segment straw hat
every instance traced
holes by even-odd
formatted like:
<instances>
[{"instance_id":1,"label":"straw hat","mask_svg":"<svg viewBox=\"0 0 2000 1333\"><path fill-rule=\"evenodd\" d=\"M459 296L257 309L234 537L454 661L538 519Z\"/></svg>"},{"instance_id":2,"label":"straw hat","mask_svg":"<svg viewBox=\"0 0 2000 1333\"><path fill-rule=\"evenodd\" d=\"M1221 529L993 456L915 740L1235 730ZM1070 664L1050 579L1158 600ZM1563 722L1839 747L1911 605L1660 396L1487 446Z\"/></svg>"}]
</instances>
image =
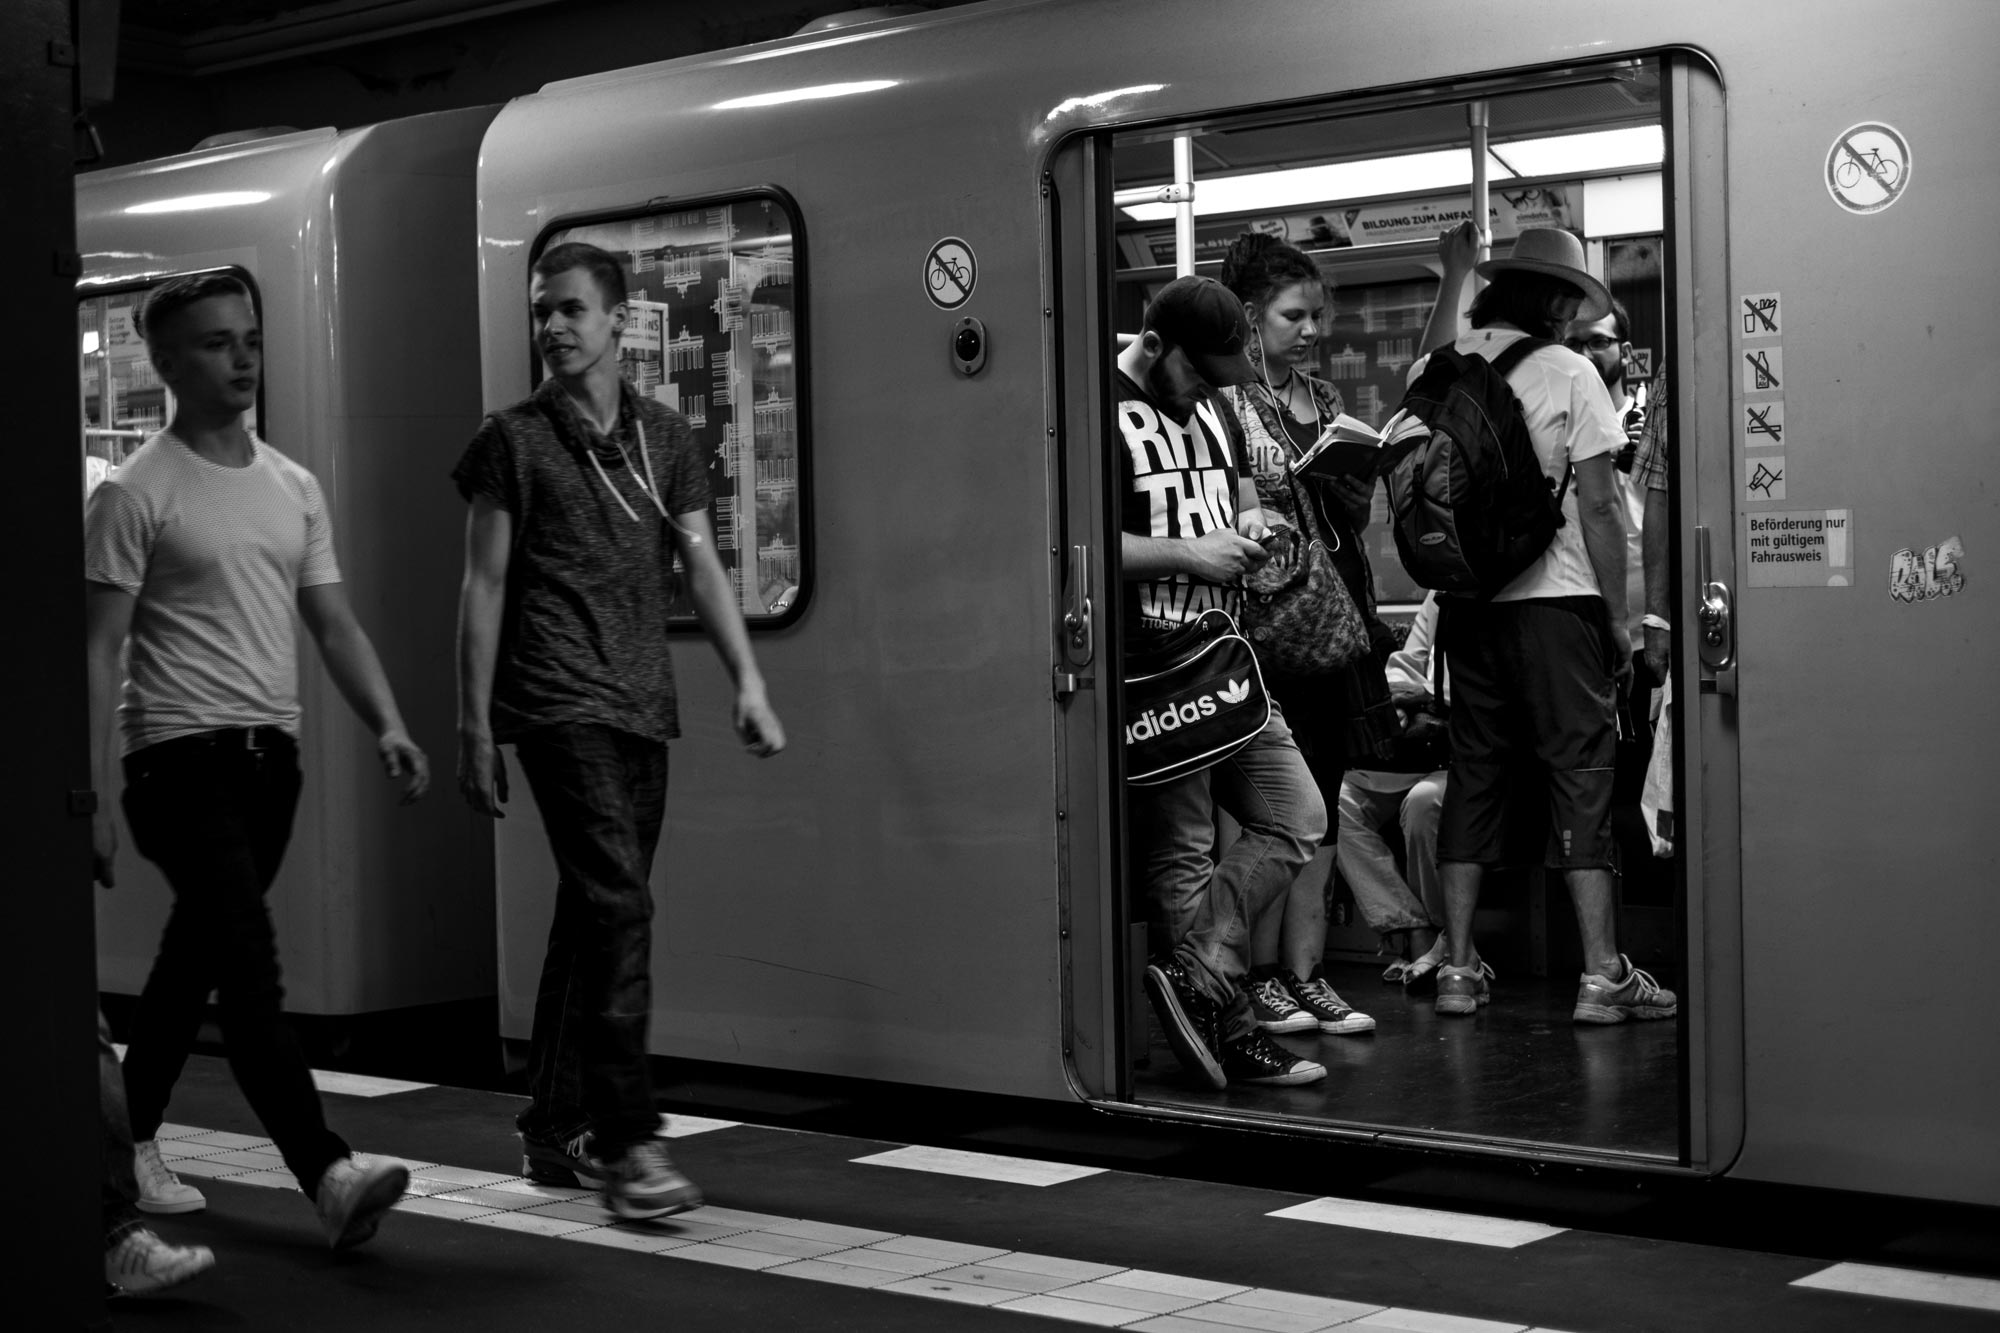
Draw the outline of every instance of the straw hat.
<instances>
[{"instance_id":1,"label":"straw hat","mask_svg":"<svg viewBox=\"0 0 2000 1333\"><path fill-rule=\"evenodd\" d=\"M1611 296L1607 288L1586 270L1582 242L1565 228L1525 228L1518 234L1509 257L1491 259L1475 266L1478 275L1489 280L1499 273L1511 270L1542 274L1559 278L1577 287L1583 295L1583 302L1574 318L1595 321L1611 311Z\"/></svg>"}]
</instances>

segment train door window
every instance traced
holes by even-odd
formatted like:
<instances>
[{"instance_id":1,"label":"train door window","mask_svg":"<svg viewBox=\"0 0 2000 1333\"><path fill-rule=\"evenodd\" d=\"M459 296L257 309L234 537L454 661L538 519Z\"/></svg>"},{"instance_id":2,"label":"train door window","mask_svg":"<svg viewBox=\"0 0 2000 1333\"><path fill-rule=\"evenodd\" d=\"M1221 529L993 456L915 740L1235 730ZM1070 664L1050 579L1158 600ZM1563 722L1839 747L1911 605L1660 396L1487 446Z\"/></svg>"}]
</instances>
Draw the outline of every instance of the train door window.
<instances>
[{"instance_id":1,"label":"train door window","mask_svg":"<svg viewBox=\"0 0 2000 1333\"><path fill-rule=\"evenodd\" d=\"M811 571L805 358L805 291L801 226L794 203L774 189L631 214L566 221L543 235L535 252L568 240L592 243L623 257L629 285L627 326L621 344L622 372L637 391L682 414L708 460L718 551L734 582L741 611L752 629L786 625L803 612ZM675 627L696 627L693 603L683 590L671 615Z\"/></svg>"},{"instance_id":2,"label":"train door window","mask_svg":"<svg viewBox=\"0 0 2000 1333\"><path fill-rule=\"evenodd\" d=\"M148 294L169 278L165 276L140 283L84 291L77 304L80 434L85 497L151 435L163 429L174 417L174 400L171 390L157 377L139 330L139 313ZM244 426L255 434L261 431L263 396L261 385L256 402L244 417ZM224 270L248 286L256 303L256 285L242 269Z\"/></svg>"},{"instance_id":3,"label":"train door window","mask_svg":"<svg viewBox=\"0 0 2000 1333\"><path fill-rule=\"evenodd\" d=\"M1248 232L1271 234L1302 251L1324 285L1326 311L1298 368L1329 385L1338 409L1377 428L1398 408L1441 286L1440 234L1475 216L1472 124L1485 125L1486 226L1497 257L1528 227L1564 227L1582 240L1586 264L1626 305L1633 353L1609 388L1639 398L1664 357L1666 312L1675 308L1662 278L1662 64L1645 58L1310 110L1288 107L1112 135L1111 320L1122 345L1139 331L1145 304L1181 271L1219 276L1232 243ZM1424 846L1402 828L1426 823L1418 804L1443 790L1443 777L1369 770L1342 707L1294 711L1294 730L1341 726L1353 799L1317 774L1336 830L1290 893L1320 895L1327 908L1323 942L1286 933L1313 914L1279 905L1254 936L1253 965L1320 965L1345 1004L1377 1021L1333 1032L1274 1029L1278 1044L1329 1069L1323 1082L1212 1091L1182 1070L1156 1018L1135 1006L1126 1021L1133 1101L1209 1114L1246 1115L1451 1140L1503 1141L1673 1162L1684 1154L1683 1022L1630 1023L1604 1031L1571 1022L1583 965L1579 929L1559 872L1488 873L1475 926L1478 951L1498 972L1491 1005L1464 1019L1435 1012L1432 970L1414 987L1385 983L1385 968L1430 941L1411 921L1444 922L1434 871L1410 864ZM1637 805L1649 744L1621 745L1613 818L1619 946L1667 987L1685 991L1676 863L1656 860ZM1426 594L1401 567L1388 520L1386 489L1377 485L1363 539L1377 612L1392 635L1406 634ZM1193 165L1192 229L1159 187L1177 181L1176 160ZM1128 909L1136 922L1150 911L1143 884L1131 884ZM1264 366L1266 383L1284 380L1284 367Z\"/></svg>"}]
</instances>

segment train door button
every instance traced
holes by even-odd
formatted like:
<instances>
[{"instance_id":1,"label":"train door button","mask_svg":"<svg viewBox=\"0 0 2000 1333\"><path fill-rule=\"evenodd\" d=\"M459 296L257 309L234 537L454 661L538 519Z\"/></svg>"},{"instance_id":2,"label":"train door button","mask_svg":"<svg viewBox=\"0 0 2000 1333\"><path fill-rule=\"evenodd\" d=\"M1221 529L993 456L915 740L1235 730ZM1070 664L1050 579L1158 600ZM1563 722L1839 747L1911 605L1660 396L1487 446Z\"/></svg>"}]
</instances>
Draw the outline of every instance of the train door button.
<instances>
[{"instance_id":1,"label":"train door button","mask_svg":"<svg viewBox=\"0 0 2000 1333\"><path fill-rule=\"evenodd\" d=\"M968 316L960 319L953 327L950 343L950 352L953 365L963 375L970 376L982 369L986 362L988 339L984 325L979 319Z\"/></svg>"}]
</instances>

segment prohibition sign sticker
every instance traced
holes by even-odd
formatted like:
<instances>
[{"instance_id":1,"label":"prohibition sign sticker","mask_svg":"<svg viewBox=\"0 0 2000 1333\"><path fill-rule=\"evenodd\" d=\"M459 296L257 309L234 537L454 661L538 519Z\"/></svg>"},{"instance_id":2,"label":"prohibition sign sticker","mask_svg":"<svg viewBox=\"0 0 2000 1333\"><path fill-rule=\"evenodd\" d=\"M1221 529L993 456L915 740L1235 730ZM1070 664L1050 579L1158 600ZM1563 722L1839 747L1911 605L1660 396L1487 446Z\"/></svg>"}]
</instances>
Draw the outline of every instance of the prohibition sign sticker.
<instances>
[{"instance_id":1,"label":"prohibition sign sticker","mask_svg":"<svg viewBox=\"0 0 2000 1333\"><path fill-rule=\"evenodd\" d=\"M956 310L970 299L977 283L977 260L969 243L958 237L946 237L935 243L926 257L923 276L925 292L932 303L942 310Z\"/></svg>"},{"instance_id":2,"label":"prohibition sign sticker","mask_svg":"<svg viewBox=\"0 0 2000 1333\"><path fill-rule=\"evenodd\" d=\"M1879 212L1896 202L1904 193L1911 174L1911 157L1908 143L1896 129L1883 123L1863 122L1844 131L1832 144L1825 166L1825 184L1836 203L1850 212L1865 214Z\"/></svg>"}]
</instances>

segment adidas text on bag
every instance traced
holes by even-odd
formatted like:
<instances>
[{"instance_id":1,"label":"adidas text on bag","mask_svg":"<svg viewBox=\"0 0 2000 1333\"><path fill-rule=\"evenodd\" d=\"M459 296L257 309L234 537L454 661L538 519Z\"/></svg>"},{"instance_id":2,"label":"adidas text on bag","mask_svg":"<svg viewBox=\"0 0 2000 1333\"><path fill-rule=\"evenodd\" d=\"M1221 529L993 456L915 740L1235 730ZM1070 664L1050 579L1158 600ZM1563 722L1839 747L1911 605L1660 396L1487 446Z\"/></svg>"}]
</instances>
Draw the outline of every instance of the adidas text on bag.
<instances>
[{"instance_id":1,"label":"adidas text on bag","mask_svg":"<svg viewBox=\"0 0 2000 1333\"><path fill-rule=\"evenodd\" d=\"M1226 612L1212 609L1161 639L1157 648L1128 657L1125 670L1123 719L1127 783L1140 786L1161 784L1196 773L1232 755L1257 736L1269 722L1270 704L1254 651Z\"/></svg>"},{"instance_id":2,"label":"adidas text on bag","mask_svg":"<svg viewBox=\"0 0 2000 1333\"><path fill-rule=\"evenodd\" d=\"M1568 476L1559 490L1543 473L1519 402L1505 378L1524 359L1551 342L1523 336L1490 361L1447 346L1434 351L1401 406L1429 427L1430 437L1396 465L1387 478L1392 527L1400 559L1412 580L1426 589L1491 597L1543 555L1564 521L1561 506Z\"/></svg>"}]
</instances>

